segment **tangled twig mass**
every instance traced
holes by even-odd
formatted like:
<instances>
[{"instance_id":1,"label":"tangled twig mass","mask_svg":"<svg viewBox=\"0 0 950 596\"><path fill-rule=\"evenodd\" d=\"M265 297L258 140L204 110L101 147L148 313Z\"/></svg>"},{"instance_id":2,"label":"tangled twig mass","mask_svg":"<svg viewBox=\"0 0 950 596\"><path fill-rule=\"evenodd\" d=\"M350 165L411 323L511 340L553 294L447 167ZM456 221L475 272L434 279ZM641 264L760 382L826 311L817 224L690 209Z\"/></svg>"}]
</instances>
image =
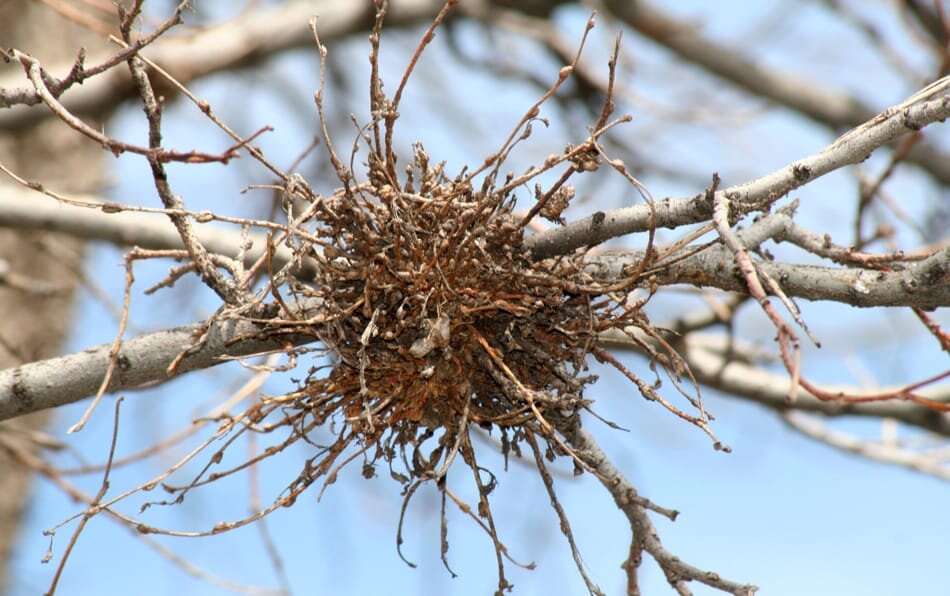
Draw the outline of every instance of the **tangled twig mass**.
<instances>
[{"instance_id":1,"label":"tangled twig mass","mask_svg":"<svg viewBox=\"0 0 950 596\"><path fill-rule=\"evenodd\" d=\"M622 119L608 123L612 108L610 95L588 139L519 177L511 173L499 180L500 169L516 144L529 136L542 104L569 76L572 65L562 70L556 83L526 115L498 152L488 157L480 169L448 175L443 162L434 163L420 143L414 145L412 160L400 176L391 143L398 99L387 99L375 68L371 85L374 118L360 137L369 151L362 182L336 154L328 134L325 140L341 186L332 196L318 196L298 177L285 186L286 204L294 206L291 246L297 258L285 271L307 269L314 276L272 274L271 293L281 312L271 320L270 333L310 334L325 347L333 364L314 368L294 393L266 400L255 409L256 418L280 408L295 437L304 440L312 429L332 424L338 430L333 444L323 446L290 489L291 498L319 479L330 485L343 467L361 457L364 475L373 476L381 463L405 486L406 506L420 485L431 481L467 514L472 510L448 489L445 478L456 458L472 471L480 496L475 520L490 534L497 551L500 591L509 587L501 561L507 554L493 523L489 499L496 477L478 464L470 433L473 427L500 432L503 455L533 451L573 549L573 538L542 461L571 456L577 470L597 471L564 440L580 427L579 414L590 406L582 391L595 378L586 371L590 355L622 370L648 399L659 400L652 385L639 380L595 344L602 332L617 331L646 346L643 337L654 338L661 348L648 348L675 378L683 372L682 362L641 311L652 292L634 298L646 260L623 280L597 281L584 271L585 249L540 261L532 257L523 240L526 226L538 215L556 221L573 196L572 175L598 170L601 160L599 137ZM526 214L516 211L517 191L548 170L564 170L549 189L535 185L535 205ZM669 407L704 428L708 416L695 399L700 415L691 416ZM300 304L320 304L319 314L310 317ZM374 35L378 35L384 11L380 10ZM322 115L322 90L316 100ZM585 575L590 590L598 591Z\"/></svg>"}]
</instances>

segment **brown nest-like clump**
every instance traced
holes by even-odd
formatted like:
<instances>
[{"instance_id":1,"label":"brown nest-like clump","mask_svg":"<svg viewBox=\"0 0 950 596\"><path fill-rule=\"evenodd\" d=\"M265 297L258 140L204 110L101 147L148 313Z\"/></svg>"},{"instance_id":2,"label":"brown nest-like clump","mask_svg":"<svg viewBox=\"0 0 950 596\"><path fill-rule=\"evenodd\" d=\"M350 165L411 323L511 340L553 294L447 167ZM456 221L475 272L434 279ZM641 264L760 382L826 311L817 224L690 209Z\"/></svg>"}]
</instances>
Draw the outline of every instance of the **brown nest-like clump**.
<instances>
[{"instance_id":1,"label":"brown nest-like clump","mask_svg":"<svg viewBox=\"0 0 950 596\"><path fill-rule=\"evenodd\" d=\"M327 239L314 289L306 292L321 299L326 319L314 332L338 359L330 375L313 386L318 393L335 396L321 406L341 410L352 429L372 440L388 429L406 439L416 435L419 427L456 429L469 423L515 427L540 418L572 416L583 403L579 393L586 379L577 376L599 330L597 310L584 286L579 257L553 262L532 262L523 244L520 220L513 215L514 197L485 188L476 191L464 177L448 180L439 166L432 166L421 147L416 148L413 173L401 188L394 188L378 169L369 183L340 192L320 206L317 236Z\"/></svg>"},{"instance_id":2,"label":"brown nest-like clump","mask_svg":"<svg viewBox=\"0 0 950 596\"><path fill-rule=\"evenodd\" d=\"M508 446L507 429L515 429L516 442L527 429L567 450L553 431L585 406L581 391L590 378L581 375L599 332L643 324L638 305L628 305L623 289L633 286L633 278L619 287L596 283L583 270L583 251L556 259L533 260L524 245L525 228L538 215L557 222L575 192L567 182L575 174L597 170L600 159L599 137L620 120L610 123L610 89L600 118L583 144L570 147L520 176L510 174L499 182L500 169L518 142L528 137L542 105L571 74L573 65L562 69L554 86L525 114L503 145L478 168L449 177L442 163L433 163L420 144L414 146L412 162L399 173L392 142L399 101L414 65L448 8L448 4L424 37L392 100L384 93L378 70L378 37L386 7L381 4L372 41L371 109L374 118L361 137L368 148L365 181L358 181L336 154L325 127L323 139L342 187L329 197L316 196L301 180L286 192L307 205L292 224L302 245L296 251L316 260L314 279L292 285L295 296L319 303L320 315L306 326L332 352L335 362L329 375L311 374L294 406L309 413L317 423L342 416L346 425L330 460L342 451L342 444L356 440L365 447L385 445L377 454L391 462L396 452L445 430L453 449L426 458L433 466L444 457L446 466L466 442L461 438L470 424L501 428ZM526 214L515 214L515 193L542 174L561 170L561 176L546 190L535 183L535 204ZM432 478L445 473L412 465L411 477ZM316 102L323 121L322 86ZM613 80L614 58L610 64L610 88Z\"/></svg>"},{"instance_id":3,"label":"brown nest-like clump","mask_svg":"<svg viewBox=\"0 0 950 596\"><path fill-rule=\"evenodd\" d=\"M445 504L449 499L488 533L495 545L500 591L507 588L502 561L508 552L499 540L488 499L497 480L478 462L469 431L473 428L499 429L503 455L531 453L589 589L596 591L580 563L568 521L557 500L545 460L569 455L578 471L594 469L569 446L571 430L579 427L579 412L589 405L583 397L587 356L592 355L620 369L647 398L662 401L652 386L638 379L595 344L605 331L627 335L666 368L677 368L677 357L639 310L646 300L629 300L652 255L652 233L641 266L624 279L598 282L584 271L584 250L545 260L534 259L524 244L526 227L539 215L557 223L574 194L570 177L597 170L604 154L597 140L622 118L609 122L616 50L612 61L604 109L584 143L568 147L523 174L501 177L500 169L518 142L528 137L543 104L571 74L574 64L562 69L555 84L524 116L504 143L477 168L451 176L416 143L411 163L399 172L392 142L399 98L418 57L444 13L427 32L392 99L384 95L378 73L378 36L385 8L379 8L373 36L371 98L373 119L361 137L369 151L362 181L339 158L324 127L324 141L342 187L328 197L319 196L295 176L284 190L301 208L289 227L296 255L313 260L313 278L289 280L297 306L288 306L280 293L283 275L270 280L282 312L279 332L310 334L320 340L333 358L329 372L313 369L296 392L264 401L260 417L279 408L294 431L286 443L309 439L310 430L327 425L337 437L311 458L279 504L290 504L304 489L321 478L326 487L348 463L362 457L364 475L373 477L380 462L404 485L403 513L418 487L432 480L442 493L443 561L448 547L445 536ZM455 496L445 477L457 456L471 472L478 491L477 509ZM526 213L515 212L516 192L534 182L534 203ZM630 333L634 327L667 348L657 350ZM558 178L545 189L535 179L548 172ZM636 183L618 161L609 164ZM316 101L323 122L322 85Z\"/></svg>"},{"instance_id":4,"label":"brown nest-like clump","mask_svg":"<svg viewBox=\"0 0 950 596\"><path fill-rule=\"evenodd\" d=\"M334 361L329 374L314 370L289 407L299 413L298 434L328 421L339 422L337 439L309 463L292 492L321 478L330 484L345 464L362 455L364 475L372 476L380 459L388 465L391 475L404 484L405 508L418 487L429 480L487 531L497 547L500 591L508 586L500 559L507 554L498 537L487 499L496 481L477 461L469 432L472 425L500 430L504 456L526 445L540 467L543 457L572 454L578 470L587 468L561 437L576 424L580 409L587 406L581 390L593 378L584 375L585 363L602 331L646 324L637 305L627 304L626 293L593 281L583 270L583 252L556 259L534 261L523 243L524 228L534 213L516 215L513 178L496 190L491 174L477 191L464 173L450 180L418 144L404 182L397 187L391 167L374 151L371 155L367 183L348 183L330 198L311 197L306 220L312 223L310 254L317 260L315 279L293 286L297 298L320 304L319 316L306 323L331 353ZM477 515L445 485L446 474L457 455L473 473L479 496ZM570 148L560 159L574 172L593 159L588 147ZM546 193L538 191L539 201L567 201L572 193L564 178ZM574 546L567 521L559 510L566 535ZM540 472L554 499L550 475ZM356 452L341 458L347 447L356 445Z\"/></svg>"}]
</instances>

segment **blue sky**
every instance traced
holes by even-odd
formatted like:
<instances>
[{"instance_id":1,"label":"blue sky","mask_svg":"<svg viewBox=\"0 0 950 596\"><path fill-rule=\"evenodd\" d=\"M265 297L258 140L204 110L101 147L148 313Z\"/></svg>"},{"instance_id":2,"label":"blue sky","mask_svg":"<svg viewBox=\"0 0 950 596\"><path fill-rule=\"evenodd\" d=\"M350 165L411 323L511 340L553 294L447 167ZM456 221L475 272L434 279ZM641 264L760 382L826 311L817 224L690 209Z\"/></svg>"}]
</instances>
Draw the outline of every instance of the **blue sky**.
<instances>
[{"instance_id":1,"label":"blue sky","mask_svg":"<svg viewBox=\"0 0 950 596\"><path fill-rule=\"evenodd\" d=\"M646 497L682 513L676 522L654 519L664 545L690 563L762 587L762 594L945 594L950 577L950 517L946 516L947 483L902 469L865 461L803 438L762 408L708 392L707 405L716 416L714 430L734 453L715 452L703 434L642 399L613 371L598 369L603 378L587 392L598 412L630 430L624 433L587 420L606 451ZM315 489L266 523L294 594L486 594L495 588L494 556L489 539L457 511L450 514L450 563L460 577L452 580L439 561L438 496L425 488L409 508L404 553L419 566L411 570L397 555L395 534L401 502L399 485L384 476L365 481L354 466L317 503ZM491 152L539 91L512 78L500 79L454 64L444 45L435 42L404 100L399 143L423 140L429 153L448 160L450 172ZM622 134L660 163L688 165L697 172L721 172L727 183L764 173L823 147L834 135L777 109L734 126L696 132L637 105L620 105L636 119ZM883 384L909 381L940 370L939 353L902 312L854 312L842 307L807 304L806 318L827 347L806 352L806 366L816 380L856 383L867 373ZM308 106L317 74L313 51L300 51L270 63L265 72L204 80L193 88L246 134L267 123L277 129L260 141L274 162L288 166L314 135L315 114L295 112L295 106ZM59 594L223 594L231 592L182 572L115 523L100 516L85 529L67 567ZM534 572L506 566L518 594L579 594L585 592L538 476L524 465L512 464L494 495L495 515L514 558L538 563ZM123 405L118 452L131 453L173 433L233 390L248 374L230 365L177 380L158 389L128 394ZM608 594L622 593L629 526L598 482L586 475L574 479L566 462L560 462L557 489L593 579ZM231 581L261 586L278 586L258 527L209 538L159 540L183 558ZM15 563L15 595L45 591L74 526L66 526L55 537L53 563L40 564L49 540L40 533L81 509L43 481L37 487ZM259 213L269 202L266 192L239 193L247 184L269 181L243 157L238 166L194 166L172 169L172 183L190 208ZM819 79L861 94L881 108L910 93L877 71L836 68L835 44L816 44L797 55L763 50L762 59ZM193 531L248 514L248 480L243 478L193 493L181 507L152 507L142 516L149 524ZM661 104L677 101L705 79L694 69L672 69L670 56L629 34L624 40L636 63L635 89L639 97ZM215 309L214 295L189 280L173 292L134 298L132 316L141 331L198 320ZM835 174L801 191L803 223L846 236L853 212L854 182L848 174ZM706 33L727 38L751 29L777 3L717 3L717 10L702 9L703 3L679 2L674 9L702 19ZM81 434L64 435L87 405L83 403L57 411L53 431L91 461L105 457L114 401L107 400ZM192 107L176 102L165 119L169 146L213 151L229 145ZM328 99L344 111L364 115L365 42L360 38L329 48L344 57L352 87ZM78 324L66 349L73 350L112 340L116 323L88 292L80 299ZM129 203L156 204L143 161L124 157L115 161L111 197ZM813 2L793 3L806 13L775 30L788 50L807 37L844 36ZM582 126L558 125L555 108L548 108L554 124L526 143L511 169L519 169L585 134ZM584 202L573 214L631 204L636 194L615 176L578 191ZM296 476L309 449L297 445L260 471L264 504ZM94 247L89 268L115 302L122 298L122 253L113 247ZM146 480L172 462L169 457L113 473L111 495ZM924 206L925 182L910 173L888 187L915 213ZM110 132L127 139L145 139L138 107L127 107L110 126ZM645 181L657 197L698 192L690 183L649 176ZM739 332L767 346L773 334L757 313L743 315ZM408 57L398 42L419 36L417 31L384 44L384 69L401 69ZM643 571L644 594L673 593L651 560ZM652 306L655 319L674 313L684 301L660 295ZM165 269L147 263L136 269L139 289L161 278ZM591 65L601 69L609 34L589 46ZM566 35L579 33L585 14L567 13L560 18ZM854 330L864 323L885 329L875 344ZM339 145L348 146L353 130L345 121L334 126ZM162 496L138 494L127 500L123 510L134 515L143 501ZM462 468L448 479L461 494L471 494ZM526 52L518 57L544 73L547 58ZM502 462L486 442L482 456L498 470ZM271 379L264 390L273 394L289 387L286 380ZM841 427L873 433L872 423L857 420ZM474 46L485 41L472 29L461 38ZM84 489L95 493L100 478L82 479ZM628 359L635 372L647 374L643 361ZM712 102L740 97L725 89ZM839 47L849 48L862 41L843 37ZM696 594L716 593L697 585Z\"/></svg>"}]
</instances>

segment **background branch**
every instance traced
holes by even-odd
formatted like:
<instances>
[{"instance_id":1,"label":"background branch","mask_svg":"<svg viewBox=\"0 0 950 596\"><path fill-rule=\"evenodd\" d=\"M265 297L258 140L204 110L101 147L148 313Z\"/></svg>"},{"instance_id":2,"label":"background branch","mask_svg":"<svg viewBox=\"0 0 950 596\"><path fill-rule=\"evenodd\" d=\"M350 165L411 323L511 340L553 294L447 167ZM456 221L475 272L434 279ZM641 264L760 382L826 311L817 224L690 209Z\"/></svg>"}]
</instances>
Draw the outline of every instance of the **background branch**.
<instances>
[{"instance_id":1,"label":"background branch","mask_svg":"<svg viewBox=\"0 0 950 596\"><path fill-rule=\"evenodd\" d=\"M84 239L108 242L118 246L137 246L141 248L159 250L184 248L180 235L159 209L147 212L117 211L123 209L100 196L84 194L70 196L69 201L89 205L83 206L55 201L40 195L37 191L19 186L0 183L0 227L54 231ZM239 254L244 238L241 232L232 228L205 223L194 227L199 242L208 252L233 257ZM252 246L244 253L244 264L251 265L266 253L268 240L265 234L251 232L246 235ZM292 253L284 246L276 246L273 255L275 266L282 267L292 259ZM207 219L204 214L190 212L195 219Z\"/></svg>"},{"instance_id":2,"label":"background branch","mask_svg":"<svg viewBox=\"0 0 950 596\"><path fill-rule=\"evenodd\" d=\"M372 22L372 6L361 2L336 2L332 0L299 0L245 12L232 20L179 36L166 36L143 50L142 55L160 66L183 84L214 73L252 66L268 57L296 47L313 47L313 39L307 23L313 16L319 15L318 25L321 37L327 41L367 29ZM101 115L115 108L120 102L133 96L134 87L128 70L112 69L68 90L60 101L70 113L81 115ZM394 2L387 16L387 26L400 27L423 22L437 12L442 3L433 0L421 2ZM0 112L0 129L13 131L33 126L51 115L46 109L32 109L25 105L14 105ZM0 78L0 89L14 89L23 80L12 73ZM74 66L71 62L45 65L48 73L66 73ZM95 54L86 61L96 63L107 59L106 54Z\"/></svg>"},{"instance_id":3,"label":"background branch","mask_svg":"<svg viewBox=\"0 0 950 596\"><path fill-rule=\"evenodd\" d=\"M875 109L858 98L838 90L832 89L811 78L806 78L760 62L753 53L712 40L694 25L674 17L648 1L627 2L622 0L607 0L606 4L614 16L627 25L688 61L752 94L766 98L837 131L856 126L874 117ZM907 159L920 165L942 184L950 184L950 157L933 146L918 146L913 149Z\"/></svg>"},{"instance_id":4,"label":"background branch","mask_svg":"<svg viewBox=\"0 0 950 596\"><path fill-rule=\"evenodd\" d=\"M922 407L915 403L894 400L860 403L842 404L820 400L804 392L799 392L794 401L789 399L793 389L792 381L786 373L777 373L737 358L727 337L707 334L692 334L673 342L698 382L719 391L726 397L737 397L781 412L794 411L814 412L830 417L853 416L877 419L893 419L942 436L950 437L950 415ZM848 395L867 395L900 391L899 386L868 388L839 384L820 385L822 390L829 392L841 392ZM640 346L622 334L602 334L601 341L605 347L642 353ZM920 393L933 400L950 403L950 384L919 388Z\"/></svg>"}]
</instances>

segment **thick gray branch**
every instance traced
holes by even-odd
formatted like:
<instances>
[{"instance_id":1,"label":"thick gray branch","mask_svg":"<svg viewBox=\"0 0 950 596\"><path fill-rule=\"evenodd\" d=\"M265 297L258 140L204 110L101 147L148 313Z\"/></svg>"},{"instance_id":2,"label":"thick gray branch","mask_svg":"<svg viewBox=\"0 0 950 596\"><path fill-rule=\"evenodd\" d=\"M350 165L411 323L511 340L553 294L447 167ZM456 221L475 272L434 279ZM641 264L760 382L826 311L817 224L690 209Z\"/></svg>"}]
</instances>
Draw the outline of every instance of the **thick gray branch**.
<instances>
[{"instance_id":1,"label":"thick gray branch","mask_svg":"<svg viewBox=\"0 0 950 596\"><path fill-rule=\"evenodd\" d=\"M820 152L754 180L718 191L716 196L726 196L739 212L764 209L789 192L844 166L861 162L875 150L905 134L950 117L950 93L947 88L950 78L946 78L932 88L936 95L919 103L912 98L900 106L890 109L858 128L847 133ZM527 245L535 256L544 257L564 254L582 246L598 244L608 239L647 230L653 225L659 228L672 228L682 225L709 221L713 207L702 192L691 197L666 199L656 202L653 207L643 204L606 212L598 212L560 228L528 238Z\"/></svg>"},{"instance_id":2,"label":"thick gray branch","mask_svg":"<svg viewBox=\"0 0 950 596\"><path fill-rule=\"evenodd\" d=\"M684 342L684 356L699 381L729 393L779 409L800 409L832 415L853 415L894 418L950 437L950 417L907 403L894 401L847 405L824 402L802 394L795 403L788 402L790 383L788 379L739 362L725 362L721 356L709 351L701 342ZM0 420L75 402L95 394L108 370L110 343L80 352L0 371ZM107 390L119 391L169 379L167 368L181 352L195 343L195 337L205 329L202 323L143 335L124 342L119 353L119 365ZM229 320L212 323L205 340L184 359L176 369L177 374L213 366L231 358L282 349L287 345L300 345L314 341L314 337L301 335L268 337L256 323ZM624 337L604 337L605 347L635 349L635 345ZM856 387L823 387L830 391L840 390L848 394L861 393ZM318 305L308 303L309 315L315 314ZM944 399L944 394L923 392L935 399Z\"/></svg>"},{"instance_id":3,"label":"thick gray branch","mask_svg":"<svg viewBox=\"0 0 950 596\"><path fill-rule=\"evenodd\" d=\"M168 368L185 350L190 350L176 368L175 375L195 370L207 368L232 358L279 350L290 344L297 345L313 341L313 336L287 335L270 336L256 323L238 320L225 320L212 323L202 341L197 341L205 329L203 324L184 326L143 335L124 342L118 354L117 366L106 391L119 391L169 379ZM104 344L97 347L64 356L26 364L0 372L0 420L44 409L62 406L95 394L105 377L110 361L111 344Z\"/></svg>"},{"instance_id":4,"label":"thick gray branch","mask_svg":"<svg viewBox=\"0 0 950 596\"><path fill-rule=\"evenodd\" d=\"M814 300L829 300L862 307L887 306L914 306L926 309L950 305L950 249L945 249L923 261L907 264L900 270L888 271L763 262L762 268L779 282L789 296ZM181 238L162 215L135 212L105 213L97 209L54 202L24 187L0 184L0 226L21 229L31 228L65 233L83 238L151 249L182 249ZM744 282L727 263L733 258L720 247L714 247L687 259L664 268L656 274L661 285L684 283L746 293ZM196 226L199 240L209 252L234 257L242 240L239 231L207 224ZM590 272L601 279L618 279L642 260L641 252L628 254L603 255L589 259ZM780 239L781 226L765 225L791 221L788 215L775 214L739 234L744 241L760 229L769 233L749 239L748 246L752 249L768 238ZM258 259L266 249L267 238L260 234L249 234L253 246L245 253L245 263L249 265ZM285 266L293 255L285 246L278 246L273 257L275 270ZM84 196L72 198L94 204L102 203L99 197Z\"/></svg>"},{"instance_id":5,"label":"thick gray branch","mask_svg":"<svg viewBox=\"0 0 950 596\"><path fill-rule=\"evenodd\" d=\"M950 306L950 248L943 248L920 262L902 263L900 269L891 271L781 263L761 260L757 262L763 272L776 281L788 296L810 300L832 301L859 307L912 306L928 310ZM686 259L660 268L655 274L659 286L684 283L702 287L712 287L733 292L748 293L747 283L739 272L732 254L724 246L714 246ZM635 270L643 256L640 251L628 254L605 254L588 259L588 270L597 277L603 279L618 279L623 277L623 272Z\"/></svg>"}]
</instances>

